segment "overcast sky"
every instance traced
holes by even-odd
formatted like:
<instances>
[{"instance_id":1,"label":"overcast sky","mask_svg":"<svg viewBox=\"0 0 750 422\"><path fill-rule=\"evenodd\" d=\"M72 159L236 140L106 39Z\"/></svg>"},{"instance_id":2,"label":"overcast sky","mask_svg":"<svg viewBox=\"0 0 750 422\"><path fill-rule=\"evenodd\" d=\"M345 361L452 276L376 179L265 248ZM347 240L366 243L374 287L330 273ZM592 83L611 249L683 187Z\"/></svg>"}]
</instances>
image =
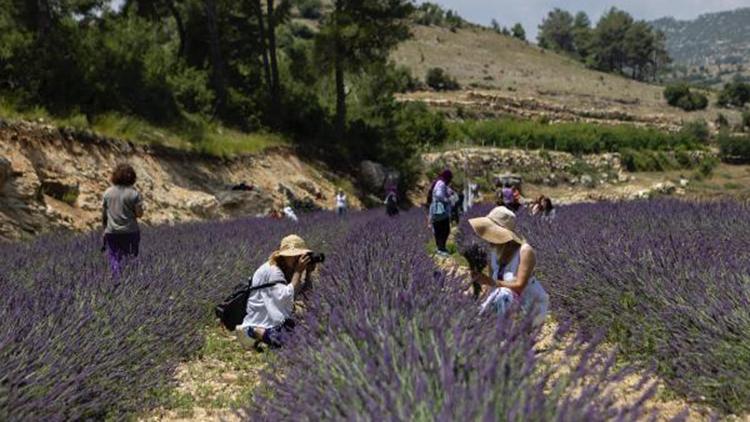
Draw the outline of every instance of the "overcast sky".
<instances>
[{"instance_id":1,"label":"overcast sky","mask_svg":"<svg viewBox=\"0 0 750 422\"><path fill-rule=\"evenodd\" d=\"M445 7L458 11L460 15L469 21L486 25L494 18L503 26L510 26L516 22L521 22L525 29L530 40L535 40L538 31L537 27L549 11L556 7L573 12L586 11L595 24L602 12L614 6L626 11L638 19L654 20L666 16L672 16L679 19L692 19L703 13L736 9L742 7L750 7L750 0L620 0L616 1L604 0L454 0L430 0Z\"/></svg>"}]
</instances>

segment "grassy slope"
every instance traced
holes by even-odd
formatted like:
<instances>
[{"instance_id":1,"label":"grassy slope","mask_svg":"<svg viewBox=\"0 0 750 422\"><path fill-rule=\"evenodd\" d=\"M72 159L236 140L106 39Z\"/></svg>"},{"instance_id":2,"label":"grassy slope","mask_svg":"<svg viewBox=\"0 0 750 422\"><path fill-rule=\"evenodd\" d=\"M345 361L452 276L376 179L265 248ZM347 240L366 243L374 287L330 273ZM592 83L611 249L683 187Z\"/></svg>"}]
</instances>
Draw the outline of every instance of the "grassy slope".
<instances>
[{"instance_id":1,"label":"grassy slope","mask_svg":"<svg viewBox=\"0 0 750 422\"><path fill-rule=\"evenodd\" d=\"M663 88L614 75L591 70L576 60L544 50L532 45L487 29L472 27L451 32L447 28L419 26L413 26L413 39L404 43L393 53L392 58L399 64L408 66L416 77L422 79L430 67L441 67L457 79L464 89L471 89L470 84L477 84L481 89L512 97L529 97L573 107L598 109L609 108L622 110L638 115L662 114L676 121L700 118L713 121L719 111L735 120L739 118L736 112L718 109L713 105L716 95L710 94L712 101L708 111L687 113L667 105L662 95ZM429 95L430 98L455 98L461 93L415 93L416 97Z\"/></svg>"},{"instance_id":2,"label":"grassy slope","mask_svg":"<svg viewBox=\"0 0 750 422\"><path fill-rule=\"evenodd\" d=\"M98 116L90 124L83 115L76 114L66 117L51 116L45 109L37 107L32 109L20 110L13 104L0 98L0 118L16 120L20 119L43 123L52 124L56 126L90 130L105 136L129 141L141 144L157 144L184 150L200 152L218 156L228 156L259 152L270 147L288 144L288 140L277 134L262 132L247 133L224 127L216 123L206 122L191 116L185 116L184 125L158 126L133 116L125 116L117 114L106 114Z\"/></svg>"}]
</instances>

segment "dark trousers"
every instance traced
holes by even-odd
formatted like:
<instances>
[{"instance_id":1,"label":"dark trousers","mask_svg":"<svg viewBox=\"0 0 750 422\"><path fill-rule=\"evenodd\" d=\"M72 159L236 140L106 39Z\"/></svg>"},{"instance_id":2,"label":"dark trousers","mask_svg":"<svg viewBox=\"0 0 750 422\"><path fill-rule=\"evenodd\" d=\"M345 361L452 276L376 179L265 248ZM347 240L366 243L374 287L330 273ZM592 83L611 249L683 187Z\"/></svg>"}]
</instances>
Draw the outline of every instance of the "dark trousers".
<instances>
[{"instance_id":1,"label":"dark trousers","mask_svg":"<svg viewBox=\"0 0 750 422\"><path fill-rule=\"evenodd\" d=\"M446 218L446 219L432 223L435 239L436 244L438 251L447 252L446 243L450 233L450 220Z\"/></svg>"},{"instance_id":2,"label":"dark trousers","mask_svg":"<svg viewBox=\"0 0 750 422\"><path fill-rule=\"evenodd\" d=\"M126 258L138 256L139 251L140 235L139 231L134 233L109 233L104 235L104 241L111 269L114 274L119 275L121 271L123 262Z\"/></svg>"},{"instance_id":3,"label":"dark trousers","mask_svg":"<svg viewBox=\"0 0 750 422\"><path fill-rule=\"evenodd\" d=\"M292 334L296 325L295 321L292 319L287 319L279 326L266 329L263 336L260 340L273 348L279 348L283 346L285 338ZM255 338L255 334L254 327L248 327L246 332L250 338Z\"/></svg>"}]
</instances>

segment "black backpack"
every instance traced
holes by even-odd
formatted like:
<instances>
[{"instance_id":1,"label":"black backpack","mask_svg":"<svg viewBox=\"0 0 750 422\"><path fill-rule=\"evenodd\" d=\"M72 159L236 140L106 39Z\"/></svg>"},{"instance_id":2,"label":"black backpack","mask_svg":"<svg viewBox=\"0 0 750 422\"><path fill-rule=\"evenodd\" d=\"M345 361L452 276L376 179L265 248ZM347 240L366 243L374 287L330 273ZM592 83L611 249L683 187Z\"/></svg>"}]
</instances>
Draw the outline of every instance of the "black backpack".
<instances>
[{"instance_id":1,"label":"black backpack","mask_svg":"<svg viewBox=\"0 0 750 422\"><path fill-rule=\"evenodd\" d=\"M215 306L214 310L217 317L228 330L233 331L237 325L241 324L245 317L248 298L251 292L258 290L274 286L278 284L285 284L282 282L274 282L251 287L250 283L244 284L240 284L234 287L233 292L225 298L223 302Z\"/></svg>"}]
</instances>

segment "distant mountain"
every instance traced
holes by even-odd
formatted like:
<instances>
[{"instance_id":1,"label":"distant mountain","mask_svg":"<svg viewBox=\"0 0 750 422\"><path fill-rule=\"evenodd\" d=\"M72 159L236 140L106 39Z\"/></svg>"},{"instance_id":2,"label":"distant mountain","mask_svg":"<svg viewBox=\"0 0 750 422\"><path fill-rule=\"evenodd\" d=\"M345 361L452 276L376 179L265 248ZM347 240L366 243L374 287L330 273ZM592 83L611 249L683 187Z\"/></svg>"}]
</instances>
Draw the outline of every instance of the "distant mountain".
<instances>
[{"instance_id":1,"label":"distant mountain","mask_svg":"<svg viewBox=\"0 0 750 422\"><path fill-rule=\"evenodd\" d=\"M737 10L702 15L692 21L682 21L671 18L664 18L651 22L652 26L664 32L667 37L667 48L675 63L690 66L699 66L721 64L728 64L733 65L750 62L750 8L742 8Z\"/></svg>"}]
</instances>

